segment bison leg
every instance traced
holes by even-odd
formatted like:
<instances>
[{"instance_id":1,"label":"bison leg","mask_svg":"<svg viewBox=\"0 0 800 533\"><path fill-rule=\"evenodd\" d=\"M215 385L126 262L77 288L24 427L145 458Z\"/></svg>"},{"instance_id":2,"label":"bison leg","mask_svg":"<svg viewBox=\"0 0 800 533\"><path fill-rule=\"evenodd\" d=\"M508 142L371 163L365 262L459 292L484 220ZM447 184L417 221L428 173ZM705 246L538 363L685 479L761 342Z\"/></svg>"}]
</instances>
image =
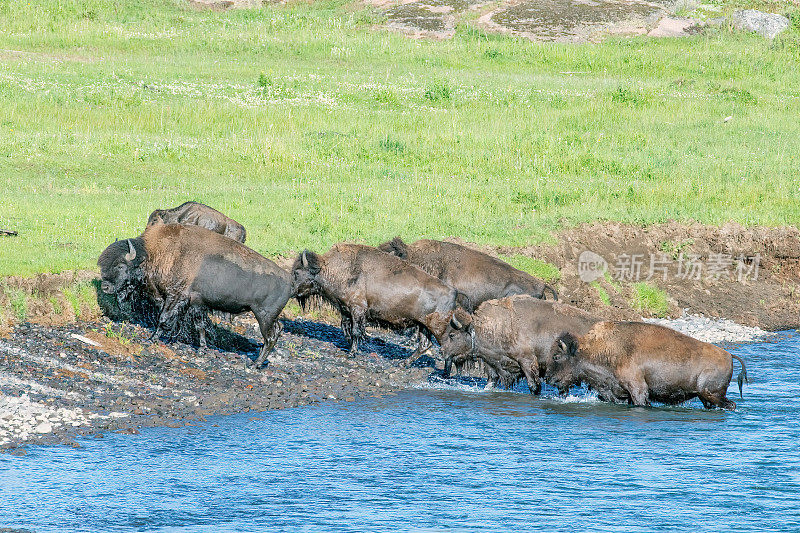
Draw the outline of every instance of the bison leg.
<instances>
[{"instance_id":1,"label":"bison leg","mask_svg":"<svg viewBox=\"0 0 800 533\"><path fill-rule=\"evenodd\" d=\"M525 377L530 390L530 393L538 396L541 392L541 381L539 377L538 362L535 358L534 361L527 360L523 361L520 367Z\"/></svg>"},{"instance_id":2,"label":"bison leg","mask_svg":"<svg viewBox=\"0 0 800 533\"><path fill-rule=\"evenodd\" d=\"M705 389L698 394L701 401L706 409L717 408L715 407L731 410L736 410L736 403L726 398L725 391L722 391L714 393Z\"/></svg>"},{"instance_id":3,"label":"bison leg","mask_svg":"<svg viewBox=\"0 0 800 533\"><path fill-rule=\"evenodd\" d=\"M351 345L349 353L350 356L356 356L358 349L358 345L361 339L365 336L366 314L366 309L356 308L352 310L352 336Z\"/></svg>"},{"instance_id":4,"label":"bison leg","mask_svg":"<svg viewBox=\"0 0 800 533\"><path fill-rule=\"evenodd\" d=\"M421 355L433 347L432 334L428 329L418 326L417 331L417 347L415 351L416 357Z\"/></svg>"},{"instance_id":5,"label":"bison leg","mask_svg":"<svg viewBox=\"0 0 800 533\"><path fill-rule=\"evenodd\" d=\"M169 296L165 301L161 311L159 315L156 328L151 338L157 338L166 331L171 331L174 329L175 321L180 314L180 309L185 303L183 298L175 296Z\"/></svg>"},{"instance_id":6,"label":"bison leg","mask_svg":"<svg viewBox=\"0 0 800 533\"><path fill-rule=\"evenodd\" d=\"M445 378L449 378L451 374L452 366L453 362L451 357L447 357L444 361L444 365L443 372L442 376Z\"/></svg>"},{"instance_id":7,"label":"bison leg","mask_svg":"<svg viewBox=\"0 0 800 533\"><path fill-rule=\"evenodd\" d=\"M200 309L193 309L192 314L193 324L198 335L198 339L199 347L203 350L207 349L206 327L205 318L205 313Z\"/></svg>"},{"instance_id":8,"label":"bison leg","mask_svg":"<svg viewBox=\"0 0 800 533\"><path fill-rule=\"evenodd\" d=\"M486 364L487 383L483 390L492 390L496 388L498 380L498 375L494 369L490 366Z\"/></svg>"},{"instance_id":9,"label":"bison leg","mask_svg":"<svg viewBox=\"0 0 800 533\"><path fill-rule=\"evenodd\" d=\"M352 317L347 315L342 314L341 317L341 323L340 323L343 334L348 343L352 344L353 336Z\"/></svg>"},{"instance_id":10,"label":"bison leg","mask_svg":"<svg viewBox=\"0 0 800 533\"><path fill-rule=\"evenodd\" d=\"M281 307L276 311L268 312L260 310L253 311L259 326L264 341L257 358L254 362L248 358L246 362L246 366L253 366L256 368L266 367L268 364L267 357L274 347L282 331L283 326L277 319L282 309Z\"/></svg>"},{"instance_id":11,"label":"bison leg","mask_svg":"<svg viewBox=\"0 0 800 533\"><path fill-rule=\"evenodd\" d=\"M645 407L650 406L649 399L649 393L647 385L644 381L638 382L639 381L626 384L625 388L630 396L630 402L635 406Z\"/></svg>"}]
</instances>

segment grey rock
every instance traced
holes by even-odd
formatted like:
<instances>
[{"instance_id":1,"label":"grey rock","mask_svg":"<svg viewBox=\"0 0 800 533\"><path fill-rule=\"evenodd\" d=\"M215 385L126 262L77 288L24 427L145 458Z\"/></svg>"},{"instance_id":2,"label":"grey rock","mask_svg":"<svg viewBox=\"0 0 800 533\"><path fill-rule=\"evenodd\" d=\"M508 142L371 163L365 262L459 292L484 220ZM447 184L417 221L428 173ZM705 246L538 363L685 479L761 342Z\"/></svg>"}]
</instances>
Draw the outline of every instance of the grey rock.
<instances>
[{"instance_id":1,"label":"grey rock","mask_svg":"<svg viewBox=\"0 0 800 533\"><path fill-rule=\"evenodd\" d=\"M790 22L786 17L779 15L770 13L766 13L756 10L739 10L734 12L731 18L733 25L738 29L746 31L752 31L757 33L768 39L773 39L779 34L789 28Z\"/></svg>"}]
</instances>

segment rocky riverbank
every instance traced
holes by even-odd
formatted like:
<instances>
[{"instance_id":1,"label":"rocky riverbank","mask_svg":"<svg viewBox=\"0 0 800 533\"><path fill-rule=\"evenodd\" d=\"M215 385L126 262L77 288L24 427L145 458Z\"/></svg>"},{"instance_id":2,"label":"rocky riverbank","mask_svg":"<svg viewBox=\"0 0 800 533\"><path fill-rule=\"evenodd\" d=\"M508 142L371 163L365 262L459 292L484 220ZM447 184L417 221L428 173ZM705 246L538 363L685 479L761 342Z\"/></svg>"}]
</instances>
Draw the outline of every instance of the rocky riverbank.
<instances>
[{"instance_id":1,"label":"rocky riverbank","mask_svg":"<svg viewBox=\"0 0 800 533\"><path fill-rule=\"evenodd\" d=\"M258 370L245 368L245 357L254 358L257 350L255 324L246 319L236 319L232 327L216 327L218 348L201 351L189 345L150 340L150 329L101 319L93 322L79 322L64 326L46 326L27 323L16 326L0 342L0 449L21 451L24 444L76 444L74 438L93 435L101 438L105 432L135 433L147 426L181 426L201 422L209 415L242 413L308 405L314 403L392 394L413 384L425 382L434 368L405 365L413 340L409 338L384 332L370 338L357 358L347 358L346 343L338 328L304 320L284 320L285 331L271 356L269 368ZM431 365L434 361L424 357L415 365Z\"/></svg>"}]
</instances>

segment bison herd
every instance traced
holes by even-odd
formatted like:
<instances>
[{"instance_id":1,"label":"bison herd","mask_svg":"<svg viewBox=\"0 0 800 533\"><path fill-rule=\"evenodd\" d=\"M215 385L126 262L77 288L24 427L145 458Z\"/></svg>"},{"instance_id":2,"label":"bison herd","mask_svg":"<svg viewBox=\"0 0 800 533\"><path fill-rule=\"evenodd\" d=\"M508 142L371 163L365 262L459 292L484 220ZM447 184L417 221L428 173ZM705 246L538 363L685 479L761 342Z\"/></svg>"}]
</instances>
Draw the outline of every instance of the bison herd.
<instances>
[{"instance_id":1,"label":"bison herd","mask_svg":"<svg viewBox=\"0 0 800 533\"><path fill-rule=\"evenodd\" d=\"M354 356L369 324L396 329L416 328L418 340L412 359L431 348L434 338L440 347L445 376L469 363L481 361L488 375L487 387L511 385L525 379L532 393L539 394L543 381L565 394L571 386L586 383L602 400L644 406L653 401L676 404L698 396L706 408L736 408L726 396L735 357L743 367L738 377L739 392L747 375L743 360L717 347L681 334L669 328L647 323L608 321L558 301L556 291L542 281L491 256L454 243L426 239L407 244L397 237L377 247L339 242L323 255L307 250L298 255L289 273L243 244L247 233L241 224L202 203L187 202L174 209L153 211L141 236L111 243L100 255L101 291L123 301L147 302L157 313L155 335L169 334L187 325L196 330L201 347L206 345L205 323L209 310L233 314L253 312L265 341L255 361L246 360L257 368L264 365L281 332L280 313L292 297L304 308L311 298L329 303L341 316L341 328Z\"/></svg>"}]
</instances>

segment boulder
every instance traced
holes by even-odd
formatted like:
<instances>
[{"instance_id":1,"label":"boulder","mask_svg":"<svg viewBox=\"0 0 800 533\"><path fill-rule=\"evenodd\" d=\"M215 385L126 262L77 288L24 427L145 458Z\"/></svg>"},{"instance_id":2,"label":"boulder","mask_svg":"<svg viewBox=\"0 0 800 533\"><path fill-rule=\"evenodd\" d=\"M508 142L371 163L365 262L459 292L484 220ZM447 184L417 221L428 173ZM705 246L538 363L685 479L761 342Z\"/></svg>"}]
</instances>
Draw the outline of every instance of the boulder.
<instances>
[{"instance_id":1,"label":"boulder","mask_svg":"<svg viewBox=\"0 0 800 533\"><path fill-rule=\"evenodd\" d=\"M768 39L773 39L779 34L789 28L790 22L786 17L776 14L766 13L756 10L738 10L732 15L731 19L734 26L738 29L746 31L753 31Z\"/></svg>"}]
</instances>

